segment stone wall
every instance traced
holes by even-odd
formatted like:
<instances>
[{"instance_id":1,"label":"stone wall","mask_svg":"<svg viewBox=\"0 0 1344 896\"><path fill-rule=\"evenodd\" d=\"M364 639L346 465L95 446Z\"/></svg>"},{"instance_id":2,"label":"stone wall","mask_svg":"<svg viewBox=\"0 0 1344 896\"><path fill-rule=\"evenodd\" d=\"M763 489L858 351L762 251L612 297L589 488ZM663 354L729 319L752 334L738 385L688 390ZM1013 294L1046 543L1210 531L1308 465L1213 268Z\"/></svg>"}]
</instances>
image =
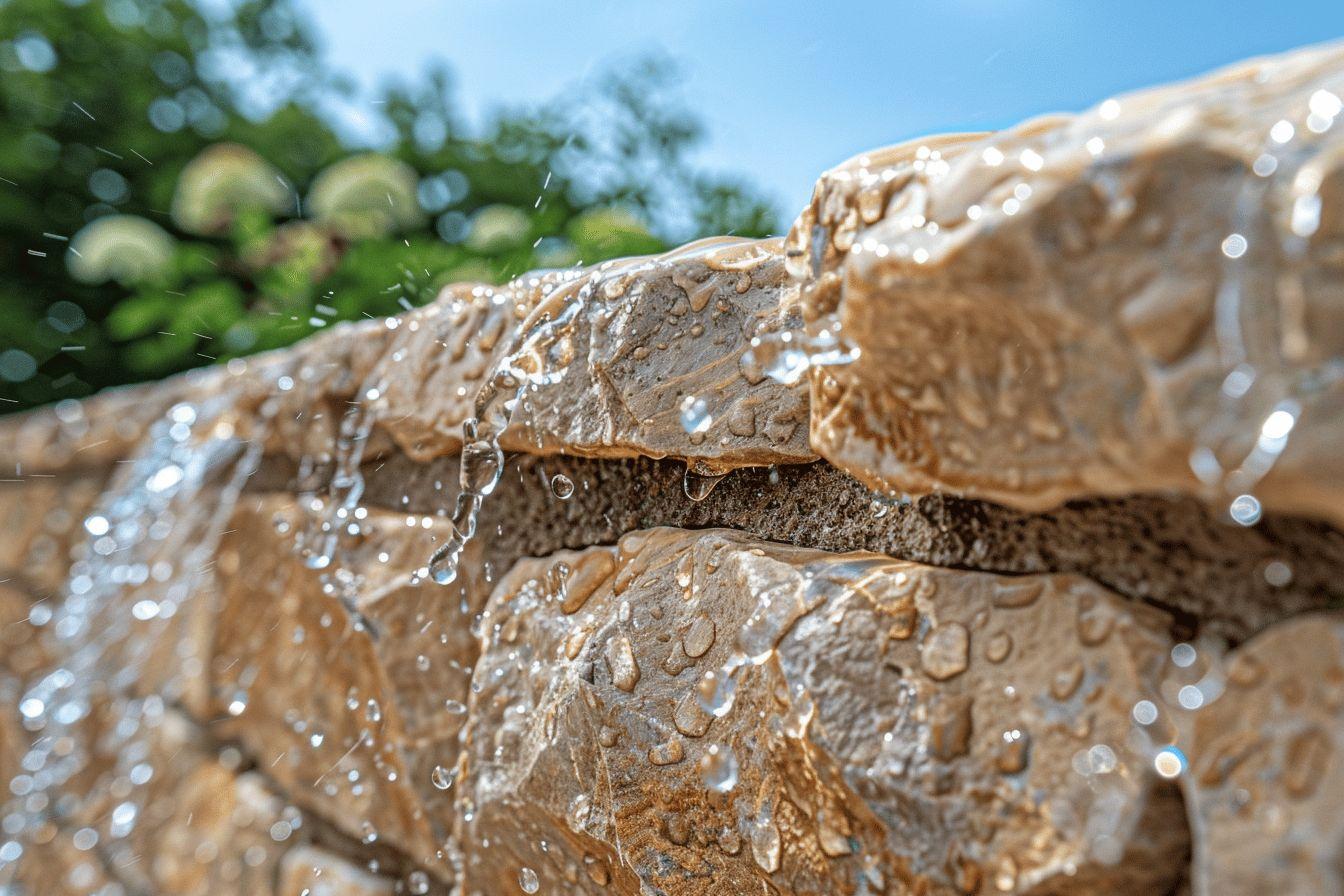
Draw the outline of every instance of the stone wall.
<instances>
[{"instance_id":1,"label":"stone wall","mask_svg":"<svg viewBox=\"0 0 1344 896\"><path fill-rule=\"evenodd\" d=\"M1344 185L1344 49L1312 49L996 133L933 138L864 155L826 174L786 240L708 240L662 256L526 276L506 286L462 285L403 317L342 326L285 352L0 421L0 703L0 776L10 784L0 837L0 881L20 894L474 894L1339 893L1344 691L1343 577Z\"/></svg>"}]
</instances>

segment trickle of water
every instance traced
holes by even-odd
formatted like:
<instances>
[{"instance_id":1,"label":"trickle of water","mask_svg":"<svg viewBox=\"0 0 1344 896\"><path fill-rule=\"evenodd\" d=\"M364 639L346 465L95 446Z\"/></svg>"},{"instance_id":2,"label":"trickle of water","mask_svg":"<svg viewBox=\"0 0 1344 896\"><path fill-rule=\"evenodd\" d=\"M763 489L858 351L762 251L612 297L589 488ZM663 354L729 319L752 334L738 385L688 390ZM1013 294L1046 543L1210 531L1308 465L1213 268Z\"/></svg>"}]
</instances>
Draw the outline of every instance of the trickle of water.
<instances>
[{"instance_id":1,"label":"trickle of water","mask_svg":"<svg viewBox=\"0 0 1344 896\"><path fill-rule=\"evenodd\" d=\"M474 400L474 416L463 423L464 447L460 459L460 490L452 517L451 532L446 541L434 551L427 566L430 576L441 585L454 581L464 546L474 537L481 505L498 483L503 469L503 455L498 441L529 389L563 381L572 362L575 331L590 303L601 301L616 303L633 300L636 290L626 290L634 277L661 262L700 258L713 270L746 270L768 257L753 241L726 237L696 241L658 257L632 258L607 262L589 272L571 272L543 286L547 291L491 371ZM606 326L611 315L593 314L592 327Z\"/></svg>"},{"instance_id":2,"label":"trickle of water","mask_svg":"<svg viewBox=\"0 0 1344 896\"><path fill-rule=\"evenodd\" d=\"M33 744L20 761L34 785L4 808L4 831L14 838L0 847L0 872L24 856L23 839L48 837L54 826L68 824L94 794L80 788L81 774L94 757L111 762L97 782L122 781L126 787L108 818L110 835L122 836L134 826L142 808L132 789L147 784L154 770L144 759L152 748L148 741L166 702L191 685L188 672L161 668L165 649L180 649L186 605L196 594L209 593L215 552L245 483L260 463L265 429L277 409L274 400L263 403L249 439L236 431L239 422L229 414L234 395L227 392L198 405L178 404L150 429L138 452L123 465L84 526L90 537L89 551L71 565L61 600L46 611L45 626L59 641L56 665L33 683L18 702L26 729L34 734ZM97 744L89 743L86 716L101 701L118 710L123 718ZM98 843L101 831L87 826L76 832L76 848L91 849ZM246 711L247 693L241 690L232 697L228 709L232 716ZM164 699L134 699L133 694L161 693Z\"/></svg>"},{"instance_id":3,"label":"trickle of water","mask_svg":"<svg viewBox=\"0 0 1344 896\"><path fill-rule=\"evenodd\" d=\"M460 459L459 480L460 489L452 518L450 532L445 542L432 555L428 564L429 575L439 584L448 584L456 579L458 565L463 550L475 533L480 509L484 500L497 486L503 471L503 452L499 447L496 434L486 439L478 437L479 423L478 418L470 418L463 424L463 437L464 445Z\"/></svg>"},{"instance_id":4,"label":"trickle of water","mask_svg":"<svg viewBox=\"0 0 1344 896\"><path fill-rule=\"evenodd\" d=\"M1259 152L1246 175L1230 213L1230 233L1221 241L1221 275L1214 301L1214 334L1223 373L1222 406L1204 425L1190 467L1202 481L1222 492L1233 520L1248 527L1259 521L1261 508L1252 491L1277 463L1302 412L1305 397L1344 379L1344 368L1337 358L1327 357L1307 365L1311 340L1303 310L1310 291L1311 241L1320 226L1325 172L1339 155L1344 137L1338 124L1344 80L1335 75L1308 95L1290 98L1283 105L1284 117L1262 133L1245 135L1259 142Z\"/></svg>"},{"instance_id":5,"label":"trickle of water","mask_svg":"<svg viewBox=\"0 0 1344 896\"><path fill-rule=\"evenodd\" d=\"M373 407L384 391L384 385L379 382L365 384L359 395L359 400L343 418L337 434L335 449L336 464L330 484L330 492L325 500L312 496L309 507L318 512L297 539L296 546L308 568L325 569L334 561L342 534L356 534L360 531L357 514L365 485L361 470L364 452L376 419Z\"/></svg>"}]
</instances>

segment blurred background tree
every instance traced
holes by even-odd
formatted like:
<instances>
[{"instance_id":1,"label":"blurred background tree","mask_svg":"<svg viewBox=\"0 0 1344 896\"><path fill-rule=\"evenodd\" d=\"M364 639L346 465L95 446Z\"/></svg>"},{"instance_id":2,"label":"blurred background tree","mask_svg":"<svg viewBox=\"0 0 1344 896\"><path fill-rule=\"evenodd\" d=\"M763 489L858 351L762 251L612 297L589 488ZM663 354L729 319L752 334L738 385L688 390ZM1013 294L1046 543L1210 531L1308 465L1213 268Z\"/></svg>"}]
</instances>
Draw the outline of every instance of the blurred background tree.
<instances>
[{"instance_id":1,"label":"blurred background tree","mask_svg":"<svg viewBox=\"0 0 1344 896\"><path fill-rule=\"evenodd\" d=\"M347 145L321 111L324 99L351 90L322 60L306 26L287 0L247 0L208 7L184 0L0 0L0 258L0 413L292 343L335 320L384 315L427 302L448 281L502 281L533 268L588 264L619 255L652 252L696 236L725 232L757 237L777 230L776 212L743 182L696 169L689 157L701 135L697 119L676 101L674 72L667 63L650 59L610 74L585 93L567 94L543 109L502 110L483 128L470 129L459 118L447 69L434 70L416 85L390 85L372 105L393 138L376 152Z\"/></svg>"}]
</instances>

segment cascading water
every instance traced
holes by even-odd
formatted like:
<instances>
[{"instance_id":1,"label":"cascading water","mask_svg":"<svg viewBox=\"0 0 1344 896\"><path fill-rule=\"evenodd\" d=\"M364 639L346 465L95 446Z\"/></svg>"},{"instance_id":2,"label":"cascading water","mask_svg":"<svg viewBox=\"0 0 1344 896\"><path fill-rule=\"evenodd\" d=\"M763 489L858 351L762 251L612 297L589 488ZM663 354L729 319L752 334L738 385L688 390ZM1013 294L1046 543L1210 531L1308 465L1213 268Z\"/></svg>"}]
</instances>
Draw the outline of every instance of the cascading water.
<instances>
[{"instance_id":1,"label":"cascading water","mask_svg":"<svg viewBox=\"0 0 1344 896\"><path fill-rule=\"evenodd\" d=\"M138 454L122 470L83 525L88 537L82 554L71 566L61 602L49 612L35 612L30 621L58 661L23 694L19 710L34 741L20 763L24 772L10 785L14 797L5 808L3 830L9 839L0 846L0 880L12 879L33 838L49 837L50 826L81 826L75 839L110 856L140 817L136 792L156 772L149 760L149 741L166 712L186 699L205 670L186 642L192 614L211 611L196 604L208 593L215 550L241 492L261 460L265 424L275 407L268 401L257 416L263 430L246 439L236 430L235 395L226 392L200 404L179 403L151 428ZM97 713L119 718L118 723L93 741L88 716ZM119 803L110 813L87 814L87 802L111 792ZM97 769L95 781L83 776Z\"/></svg>"},{"instance_id":2,"label":"cascading water","mask_svg":"<svg viewBox=\"0 0 1344 896\"><path fill-rule=\"evenodd\" d=\"M543 296L508 347L496 361L476 397L473 416L463 423L463 445L459 470L459 493L453 510L451 535L431 555L427 568L431 578L442 585L455 581L464 547L475 535L481 507L498 483L503 472L504 457L500 441L515 412L530 391L563 381L574 354L576 328L585 321L595 331L610 324L622 311L626 303L638 300L638 291L631 288L639 275L667 262L697 259L716 270L740 270L761 260L756 241L725 237L699 240L660 256L623 259L607 262L588 272L569 271L542 282ZM696 490L688 486L687 495L694 498Z\"/></svg>"}]
</instances>

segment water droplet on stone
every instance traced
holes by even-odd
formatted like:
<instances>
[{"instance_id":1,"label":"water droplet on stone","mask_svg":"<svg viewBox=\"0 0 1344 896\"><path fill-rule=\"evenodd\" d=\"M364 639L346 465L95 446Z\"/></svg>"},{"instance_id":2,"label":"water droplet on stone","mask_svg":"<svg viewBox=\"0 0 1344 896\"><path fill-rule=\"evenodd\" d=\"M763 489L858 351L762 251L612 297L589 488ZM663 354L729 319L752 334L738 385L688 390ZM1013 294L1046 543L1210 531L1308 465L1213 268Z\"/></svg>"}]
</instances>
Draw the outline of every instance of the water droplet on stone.
<instances>
[{"instance_id":1,"label":"water droplet on stone","mask_svg":"<svg viewBox=\"0 0 1344 896\"><path fill-rule=\"evenodd\" d=\"M705 615L697 615L683 637L683 649L687 656L693 658L698 658L704 655L714 643L716 630L714 621Z\"/></svg>"},{"instance_id":2,"label":"water droplet on stone","mask_svg":"<svg viewBox=\"0 0 1344 896\"><path fill-rule=\"evenodd\" d=\"M778 870L780 862L781 840L778 829L773 821L768 807L751 823L750 840L752 855L758 866L768 873L773 873Z\"/></svg>"},{"instance_id":3,"label":"water droplet on stone","mask_svg":"<svg viewBox=\"0 0 1344 896\"><path fill-rule=\"evenodd\" d=\"M587 794L581 793L573 798L569 805L566 816L568 825L573 832L578 833L583 831L591 814L592 807L590 798Z\"/></svg>"},{"instance_id":4,"label":"water droplet on stone","mask_svg":"<svg viewBox=\"0 0 1344 896\"><path fill-rule=\"evenodd\" d=\"M708 403L705 399L692 395L686 395L680 403L680 421L683 428L689 435L702 435L709 429L713 422Z\"/></svg>"},{"instance_id":5,"label":"water droplet on stone","mask_svg":"<svg viewBox=\"0 0 1344 896\"><path fill-rule=\"evenodd\" d=\"M921 647L921 665L928 676L939 681L950 679L960 674L967 668L968 662L970 636L967 628L959 623L948 623L935 628L925 637Z\"/></svg>"},{"instance_id":6,"label":"water droplet on stone","mask_svg":"<svg viewBox=\"0 0 1344 896\"><path fill-rule=\"evenodd\" d=\"M998 770L1006 774L1017 774L1027 767L1031 743L1029 733L1020 729L1010 729L1002 733L996 759Z\"/></svg>"},{"instance_id":7,"label":"water droplet on stone","mask_svg":"<svg viewBox=\"0 0 1344 896\"><path fill-rule=\"evenodd\" d=\"M633 692L640 678L640 671L630 641L622 634L610 640L604 657L614 685L622 691Z\"/></svg>"},{"instance_id":8,"label":"water droplet on stone","mask_svg":"<svg viewBox=\"0 0 1344 896\"><path fill-rule=\"evenodd\" d=\"M648 758L654 765L662 766L680 763L684 757L684 750L681 739L676 736L663 743L655 745L648 752Z\"/></svg>"},{"instance_id":9,"label":"water droplet on stone","mask_svg":"<svg viewBox=\"0 0 1344 896\"><path fill-rule=\"evenodd\" d=\"M729 746L711 745L699 762L702 781L708 789L721 793L728 793L736 786L739 774L739 766L733 750Z\"/></svg>"}]
</instances>

